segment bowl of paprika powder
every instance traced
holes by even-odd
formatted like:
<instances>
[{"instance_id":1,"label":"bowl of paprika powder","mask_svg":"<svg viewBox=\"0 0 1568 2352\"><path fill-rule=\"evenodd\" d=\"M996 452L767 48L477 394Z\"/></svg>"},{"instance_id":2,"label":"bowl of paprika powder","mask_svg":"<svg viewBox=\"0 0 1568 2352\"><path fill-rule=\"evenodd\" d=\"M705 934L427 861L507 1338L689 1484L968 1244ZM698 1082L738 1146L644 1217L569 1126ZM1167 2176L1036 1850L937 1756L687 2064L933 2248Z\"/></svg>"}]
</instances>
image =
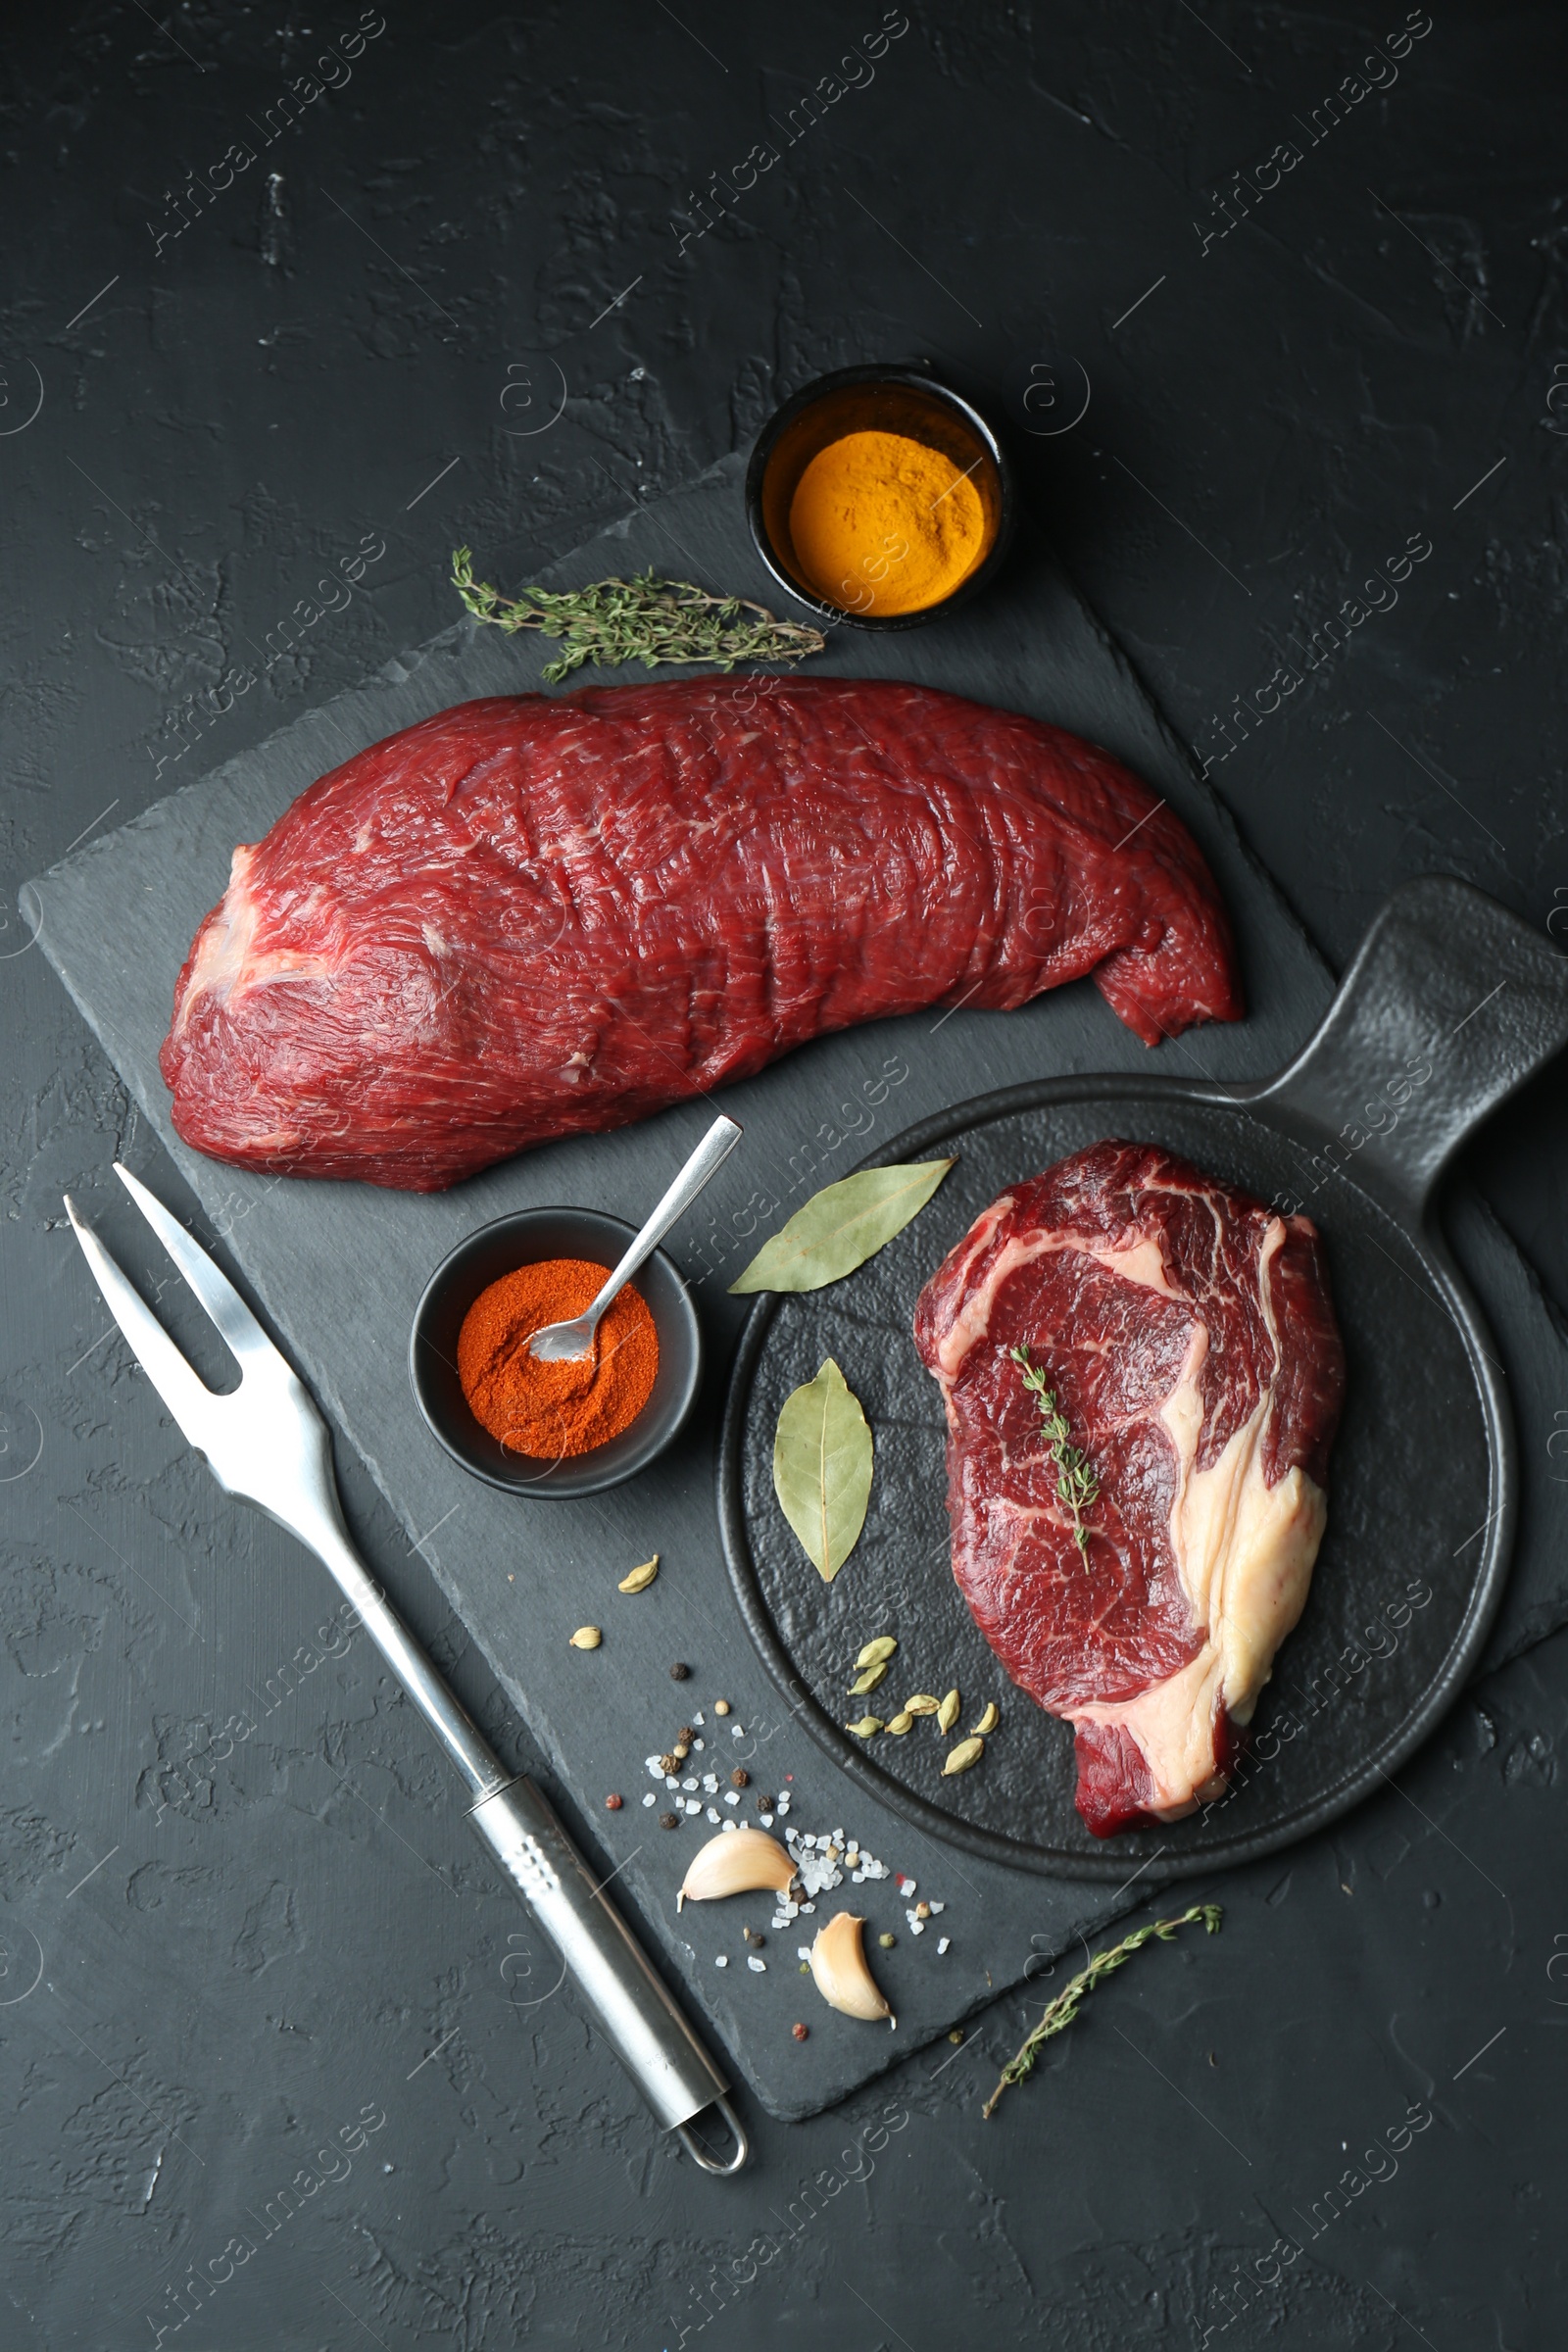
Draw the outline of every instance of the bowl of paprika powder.
<instances>
[{"instance_id":1,"label":"bowl of paprika powder","mask_svg":"<svg viewBox=\"0 0 1568 2352\"><path fill-rule=\"evenodd\" d=\"M562 1207L514 1212L473 1232L438 1265L417 1304L410 1344L410 1375L416 1402L435 1439L463 1467L493 1486L539 1498L572 1498L602 1492L646 1468L676 1437L695 1399L701 1376L701 1331L687 1287L669 1257L656 1250L604 1314L591 1356L574 1362L540 1362L527 1349L531 1332L584 1311L634 1237L633 1227L601 1212Z\"/></svg>"}]
</instances>

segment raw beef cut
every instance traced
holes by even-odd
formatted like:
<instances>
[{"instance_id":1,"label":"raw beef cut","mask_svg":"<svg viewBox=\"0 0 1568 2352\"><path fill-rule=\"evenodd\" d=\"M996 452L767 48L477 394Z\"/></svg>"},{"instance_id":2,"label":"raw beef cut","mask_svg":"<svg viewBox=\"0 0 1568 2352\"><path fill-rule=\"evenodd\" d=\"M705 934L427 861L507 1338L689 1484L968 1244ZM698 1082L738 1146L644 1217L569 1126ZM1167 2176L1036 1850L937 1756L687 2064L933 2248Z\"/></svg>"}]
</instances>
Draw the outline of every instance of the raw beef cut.
<instances>
[{"instance_id":1,"label":"raw beef cut","mask_svg":"<svg viewBox=\"0 0 1568 2352\"><path fill-rule=\"evenodd\" d=\"M1160 1149L1108 1140L1073 1154L992 1203L927 1284L916 1306L915 1342L947 1403L954 1572L979 1627L1015 1683L1076 1729L1079 1813L1102 1837L1146 1817L1172 1822L1218 1794L1281 1641L1299 1619L1326 1518L1326 1462L1341 1408L1345 1365L1318 1235L1307 1218L1282 1216ZM1014 1347L1042 1371L1100 1487L1077 1543L1036 1396L1026 1388Z\"/></svg>"},{"instance_id":2,"label":"raw beef cut","mask_svg":"<svg viewBox=\"0 0 1568 2352\"><path fill-rule=\"evenodd\" d=\"M619 1123L755 1072L781 1053L827 1032L944 1001L1005 1008L1085 974L1145 1042L1240 1011L1227 918L1200 852L1178 819L1109 755L1048 725L901 683L709 679L461 705L369 748L307 789L259 845L236 849L226 896L202 925L180 977L162 1065L179 1134L202 1152L261 1169L434 1191L533 1144Z\"/></svg>"}]
</instances>

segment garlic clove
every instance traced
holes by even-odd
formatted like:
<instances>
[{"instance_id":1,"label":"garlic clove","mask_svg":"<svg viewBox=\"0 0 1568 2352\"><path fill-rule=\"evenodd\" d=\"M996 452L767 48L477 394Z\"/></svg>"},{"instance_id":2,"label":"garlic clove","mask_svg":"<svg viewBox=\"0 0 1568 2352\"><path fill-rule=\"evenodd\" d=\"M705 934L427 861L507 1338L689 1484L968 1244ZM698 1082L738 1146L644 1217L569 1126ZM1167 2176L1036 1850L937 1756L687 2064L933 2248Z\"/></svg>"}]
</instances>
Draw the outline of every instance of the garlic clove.
<instances>
[{"instance_id":1,"label":"garlic clove","mask_svg":"<svg viewBox=\"0 0 1568 2352\"><path fill-rule=\"evenodd\" d=\"M783 1845L762 1831L748 1828L724 1832L709 1840L694 1857L677 1897L677 1911L687 1899L707 1901L739 1892L768 1889L783 1893L794 1880L795 1866Z\"/></svg>"},{"instance_id":2,"label":"garlic clove","mask_svg":"<svg viewBox=\"0 0 1568 2352\"><path fill-rule=\"evenodd\" d=\"M871 1975L863 1950L863 1918L846 1911L838 1914L817 1933L807 1957L816 1987L830 2006L850 2016L871 2023L887 2019L896 2030L897 2020Z\"/></svg>"}]
</instances>

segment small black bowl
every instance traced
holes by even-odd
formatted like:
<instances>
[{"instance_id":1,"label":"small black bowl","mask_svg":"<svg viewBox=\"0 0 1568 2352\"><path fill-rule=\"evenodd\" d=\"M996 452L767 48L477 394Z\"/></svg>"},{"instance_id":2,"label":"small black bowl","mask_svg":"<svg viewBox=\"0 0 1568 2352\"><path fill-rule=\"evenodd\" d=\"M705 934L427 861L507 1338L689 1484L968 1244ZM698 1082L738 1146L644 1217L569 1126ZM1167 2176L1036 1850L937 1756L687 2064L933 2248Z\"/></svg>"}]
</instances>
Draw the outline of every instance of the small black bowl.
<instances>
[{"instance_id":1,"label":"small black bowl","mask_svg":"<svg viewBox=\"0 0 1568 2352\"><path fill-rule=\"evenodd\" d=\"M410 1377L416 1402L434 1437L461 1466L495 1487L538 1498L575 1498L602 1492L640 1472L672 1442L695 1400L701 1374L701 1329L687 1287L668 1256L657 1250L631 1279L653 1315L661 1353L653 1390L639 1416L615 1438L587 1452L549 1462L508 1450L476 1420L464 1396L457 1368L458 1335L470 1305L490 1284L527 1264L559 1257L584 1258L612 1267L634 1238L634 1229L617 1218L588 1210L554 1206L517 1212L489 1223L466 1238L436 1267L416 1310L410 1345Z\"/></svg>"},{"instance_id":2,"label":"small black bowl","mask_svg":"<svg viewBox=\"0 0 1568 2352\"><path fill-rule=\"evenodd\" d=\"M772 416L756 441L744 487L747 518L758 552L784 591L834 620L869 630L896 631L916 627L951 612L979 593L1004 562L1016 523L1018 501L1014 472L1004 448L987 419L970 403L922 369L872 365L833 371L804 386ZM984 558L946 598L915 612L881 615L822 598L796 562L789 526L790 507L804 471L821 450L848 433L864 430L895 432L938 450L972 480L981 498L988 543Z\"/></svg>"}]
</instances>

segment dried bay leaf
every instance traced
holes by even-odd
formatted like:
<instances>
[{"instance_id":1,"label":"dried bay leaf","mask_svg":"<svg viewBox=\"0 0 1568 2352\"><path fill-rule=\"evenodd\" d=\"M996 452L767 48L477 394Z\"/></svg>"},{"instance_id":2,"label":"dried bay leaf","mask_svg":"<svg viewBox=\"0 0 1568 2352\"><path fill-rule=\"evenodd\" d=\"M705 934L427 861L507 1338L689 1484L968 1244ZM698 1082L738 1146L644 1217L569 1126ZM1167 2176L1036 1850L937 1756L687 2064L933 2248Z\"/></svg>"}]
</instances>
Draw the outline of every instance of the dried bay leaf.
<instances>
[{"instance_id":1,"label":"dried bay leaf","mask_svg":"<svg viewBox=\"0 0 1568 2352\"><path fill-rule=\"evenodd\" d=\"M814 1379L793 1391L781 1409L775 1435L773 1469L774 1490L786 1519L824 1581L832 1582L857 1543L866 1517L873 1468L873 1441L862 1410L833 1358L826 1358Z\"/></svg>"},{"instance_id":2,"label":"dried bay leaf","mask_svg":"<svg viewBox=\"0 0 1568 2352\"><path fill-rule=\"evenodd\" d=\"M955 1162L949 1159L861 1170L819 1191L767 1242L729 1288L732 1296L766 1291L798 1293L817 1290L853 1272L891 1241L927 1203Z\"/></svg>"}]
</instances>

